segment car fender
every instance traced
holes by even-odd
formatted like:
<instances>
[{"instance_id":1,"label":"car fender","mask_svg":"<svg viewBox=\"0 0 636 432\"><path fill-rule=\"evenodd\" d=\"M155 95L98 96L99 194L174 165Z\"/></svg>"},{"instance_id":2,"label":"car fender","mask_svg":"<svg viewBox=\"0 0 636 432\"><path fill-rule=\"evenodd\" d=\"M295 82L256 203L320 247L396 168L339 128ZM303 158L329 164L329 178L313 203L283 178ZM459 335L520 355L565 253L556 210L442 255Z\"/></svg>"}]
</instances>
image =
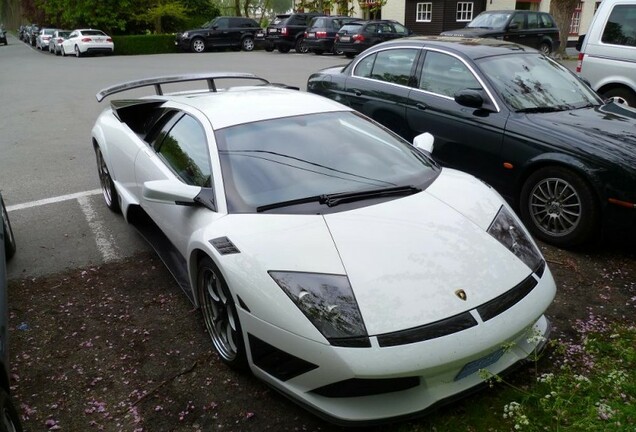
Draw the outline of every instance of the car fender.
<instances>
[{"instance_id":1,"label":"car fender","mask_svg":"<svg viewBox=\"0 0 636 432\"><path fill-rule=\"evenodd\" d=\"M518 204L520 192L527 178L539 168L547 166L561 166L570 169L578 174L591 185L597 198L600 199L603 183L599 175L601 168L593 166L578 158L568 154L548 152L536 156L528 160L521 168L515 187L516 192L515 197L516 204Z\"/></svg>"}]
</instances>

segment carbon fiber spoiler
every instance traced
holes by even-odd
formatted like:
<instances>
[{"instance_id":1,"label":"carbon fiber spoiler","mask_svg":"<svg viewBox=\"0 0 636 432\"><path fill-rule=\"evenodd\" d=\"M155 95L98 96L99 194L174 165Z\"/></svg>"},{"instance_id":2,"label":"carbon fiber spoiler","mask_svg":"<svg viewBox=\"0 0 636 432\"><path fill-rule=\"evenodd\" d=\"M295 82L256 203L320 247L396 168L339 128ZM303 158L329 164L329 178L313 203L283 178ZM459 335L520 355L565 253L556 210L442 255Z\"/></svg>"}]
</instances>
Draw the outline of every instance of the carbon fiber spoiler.
<instances>
[{"instance_id":1,"label":"carbon fiber spoiler","mask_svg":"<svg viewBox=\"0 0 636 432\"><path fill-rule=\"evenodd\" d=\"M213 72L213 73L167 76L150 78L123 83L108 87L103 89L96 94L97 101L100 102L107 96L125 91L143 87L154 86L157 95L163 95L162 84L197 81L207 81L209 92L217 92L216 81L224 79L252 79L266 85L270 85L271 83L267 80L250 73L230 72ZM281 84L273 84L281 87L296 88L286 86Z\"/></svg>"}]
</instances>

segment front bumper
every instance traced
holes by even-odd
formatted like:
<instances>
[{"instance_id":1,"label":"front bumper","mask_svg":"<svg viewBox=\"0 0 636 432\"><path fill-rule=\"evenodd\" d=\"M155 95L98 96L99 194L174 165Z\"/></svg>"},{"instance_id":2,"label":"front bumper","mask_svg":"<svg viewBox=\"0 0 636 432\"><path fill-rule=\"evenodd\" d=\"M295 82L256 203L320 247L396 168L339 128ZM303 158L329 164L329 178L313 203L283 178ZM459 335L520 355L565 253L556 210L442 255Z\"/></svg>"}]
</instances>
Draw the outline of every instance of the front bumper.
<instances>
[{"instance_id":1,"label":"front bumper","mask_svg":"<svg viewBox=\"0 0 636 432\"><path fill-rule=\"evenodd\" d=\"M370 336L371 348L338 347L311 341L262 321L240 308L239 313L244 332L251 367L254 374L306 408L336 424L357 426L385 422L424 414L434 406L453 400L482 386L490 374L501 374L520 364L543 348L550 332L550 323L542 313L553 300L556 289L552 276L547 268L537 285L520 301L494 318L483 322L480 317L476 326L448 335L419 342L380 347L377 336Z\"/></svg>"}]
</instances>

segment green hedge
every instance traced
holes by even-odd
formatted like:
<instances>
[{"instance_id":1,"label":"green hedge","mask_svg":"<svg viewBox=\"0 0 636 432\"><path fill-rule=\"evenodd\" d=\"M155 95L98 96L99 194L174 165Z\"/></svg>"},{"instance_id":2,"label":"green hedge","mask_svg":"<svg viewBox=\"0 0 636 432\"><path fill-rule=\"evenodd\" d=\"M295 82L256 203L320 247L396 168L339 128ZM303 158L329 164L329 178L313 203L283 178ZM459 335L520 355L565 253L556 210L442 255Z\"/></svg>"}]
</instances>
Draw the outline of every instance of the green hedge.
<instances>
[{"instance_id":1,"label":"green hedge","mask_svg":"<svg viewBox=\"0 0 636 432\"><path fill-rule=\"evenodd\" d=\"M166 53L173 53L177 51L175 44L175 35L169 34L154 35L149 35L112 36L115 47L115 55L122 55L157 54Z\"/></svg>"}]
</instances>

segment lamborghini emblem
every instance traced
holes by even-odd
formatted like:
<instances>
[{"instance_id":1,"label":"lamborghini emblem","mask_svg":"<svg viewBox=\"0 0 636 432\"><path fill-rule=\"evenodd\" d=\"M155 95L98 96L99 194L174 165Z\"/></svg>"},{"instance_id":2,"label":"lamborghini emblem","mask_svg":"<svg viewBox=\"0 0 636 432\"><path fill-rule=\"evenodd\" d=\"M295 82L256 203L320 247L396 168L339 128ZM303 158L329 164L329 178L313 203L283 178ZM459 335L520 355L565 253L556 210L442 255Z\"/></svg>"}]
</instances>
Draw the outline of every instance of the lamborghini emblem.
<instances>
[{"instance_id":1,"label":"lamborghini emblem","mask_svg":"<svg viewBox=\"0 0 636 432\"><path fill-rule=\"evenodd\" d=\"M461 289L455 291L455 295L461 299L461 300L466 301L467 299L467 295L465 291Z\"/></svg>"}]
</instances>

